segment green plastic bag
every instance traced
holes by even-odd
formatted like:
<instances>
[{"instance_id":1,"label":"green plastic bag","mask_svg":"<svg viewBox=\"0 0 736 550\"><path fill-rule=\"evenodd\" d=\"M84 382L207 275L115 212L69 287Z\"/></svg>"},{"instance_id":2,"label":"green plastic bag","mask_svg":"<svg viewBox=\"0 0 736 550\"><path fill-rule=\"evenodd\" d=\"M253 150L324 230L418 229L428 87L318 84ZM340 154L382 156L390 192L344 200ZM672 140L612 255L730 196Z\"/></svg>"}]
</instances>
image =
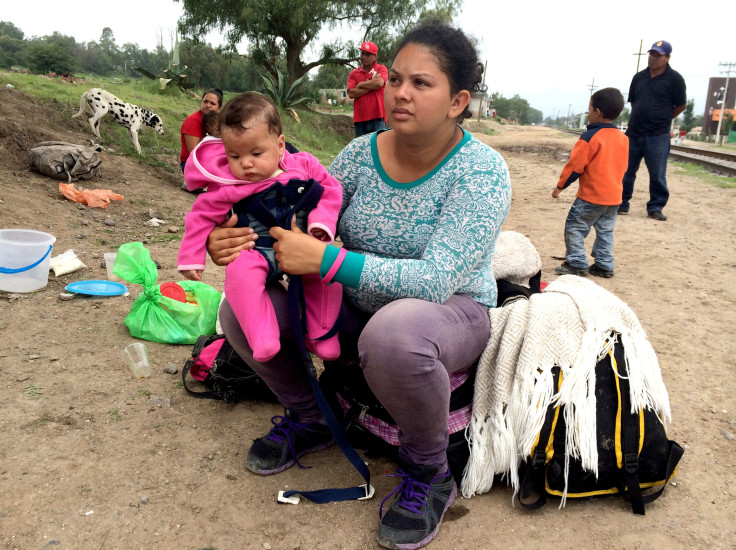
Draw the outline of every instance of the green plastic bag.
<instances>
[{"instance_id":1,"label":"green plastic bag","mask_svg":"<svg viewBox=\"0 0 736 550\"><path fill-rule=\"evenodd\" d=\"M157 269L155 263L151 260L149 251L139 242L131 242L119 247L113 270L114 274L130 283L142 285L143 291L132 303L130 312L124 321L132 336L154 342L176 344L194 344L200 335L214 335L221 293L205 283L194 281L181 281L177 283L186 291L193 293L198 305L180 302L162 295L157 284Z\"/></svg>"}]
</instances>

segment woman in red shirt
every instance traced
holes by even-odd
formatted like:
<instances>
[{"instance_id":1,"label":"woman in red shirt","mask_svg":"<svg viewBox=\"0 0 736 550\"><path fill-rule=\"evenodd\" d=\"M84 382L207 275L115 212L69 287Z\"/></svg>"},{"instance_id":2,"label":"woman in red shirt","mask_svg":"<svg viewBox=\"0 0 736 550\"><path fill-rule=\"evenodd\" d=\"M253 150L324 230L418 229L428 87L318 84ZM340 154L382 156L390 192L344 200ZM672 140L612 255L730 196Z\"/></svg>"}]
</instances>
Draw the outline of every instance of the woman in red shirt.
<instances>
[{"instance_id":1,"label":"woman in red shirt","mask_svg":"<svg viewBox=\"0 0 736 550\"><path fill-rule=\"evenodd\" d=\"M190 153L203 138L205 136L203 128L203 114L210 112L219 112L222 106L223 98L223 93L221 89L216 88L206 92L203 96L200 109L186 118L181 127L181 143L180 164L183 172L187 158L188 159Z\"/></svg>"}]
</instances>

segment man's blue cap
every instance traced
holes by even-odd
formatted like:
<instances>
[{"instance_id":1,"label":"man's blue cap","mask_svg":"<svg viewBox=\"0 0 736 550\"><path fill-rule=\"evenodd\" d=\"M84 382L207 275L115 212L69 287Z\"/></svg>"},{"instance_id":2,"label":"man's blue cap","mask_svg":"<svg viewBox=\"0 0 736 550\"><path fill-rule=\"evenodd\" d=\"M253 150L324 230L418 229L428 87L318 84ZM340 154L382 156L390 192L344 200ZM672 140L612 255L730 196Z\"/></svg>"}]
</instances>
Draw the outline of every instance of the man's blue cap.
<instances>
[{"instance_id":1,"label":"man's blue cap","mask_svg":"<svg viewBox=\"0 0 736 550\"><path fill-rule=\"evenodd\" d=\"M655 51L663 55L668 56L672 53L672 47L670 43L666 41L658 41L654 43L649 51Z\"/></svg>"}]
</instances>

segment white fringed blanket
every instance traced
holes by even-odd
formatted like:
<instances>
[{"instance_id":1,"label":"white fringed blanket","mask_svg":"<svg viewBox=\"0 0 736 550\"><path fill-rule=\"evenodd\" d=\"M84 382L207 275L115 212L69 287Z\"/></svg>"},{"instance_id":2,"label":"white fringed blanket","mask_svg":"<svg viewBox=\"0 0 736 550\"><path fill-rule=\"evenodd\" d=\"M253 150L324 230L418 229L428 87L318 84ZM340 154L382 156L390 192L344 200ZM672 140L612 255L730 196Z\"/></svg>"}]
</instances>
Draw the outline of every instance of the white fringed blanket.
<instances>
[{"instance_id":1,"label":"white fringed blanket","mask_svg":"<svg viewBox=\"0 0 736 550\"><path fill-rule=\"evenodd\" d=\"M615 343L612 333L617 333L624 346L626 359L625 372L630 384L632 410L653 409L667 422L670 418L669 402L655 353L636 316L626 304L614 295L586 278L568 275L559 277L540 294L535 294L528 300L518 300L504 307L490 309L491 337L479 363L475 387L472 419L467 431L471 451L461 485L462 494L467 498L490 490L495 474L502 474L517 492L519 487L518 470L521 461L529 456L549 404L565 405L566 443L569 455L580 460L584 468L597 473L595 378L595 364ZM556 365L561 368L564 381L558 394L554 394L552 368Z\"/></svg>"}]
</instances>

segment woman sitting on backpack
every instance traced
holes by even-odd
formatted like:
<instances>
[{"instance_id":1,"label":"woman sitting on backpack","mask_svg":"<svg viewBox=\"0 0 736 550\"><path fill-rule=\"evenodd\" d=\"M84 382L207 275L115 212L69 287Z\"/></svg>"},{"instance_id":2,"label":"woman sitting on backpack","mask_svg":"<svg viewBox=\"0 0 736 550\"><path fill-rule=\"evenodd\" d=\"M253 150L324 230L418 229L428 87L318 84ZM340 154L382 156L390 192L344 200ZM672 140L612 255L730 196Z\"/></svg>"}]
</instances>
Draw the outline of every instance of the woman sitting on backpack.
<instances>
[{"instance_id":1,"label":"woman sitting on backpack","mask_svg":"<svg viewBox=\"0 0 736 550\"><path fill-rule=\"evenodd\" d=\"M469 116L470 93L478 89L483 71L474 48L463 32L433 21L415 28L402 40L390 71L384 96L390 129L354 139L336 158L328 171L344 186L343 205L338 229L344 248L325 245L298 230L271 229L277 261L283 271L298 275L317 273L344 285L345 297L340 327L341 342L354 342L352 351L343 345L343 358L357 357L373 392L395 420L401 432L397 475L402 481L387 512L384 508L378 531L378 543L389 548L416 548L428 544L438 531L443 515L458 492L447 462L449 399L449 373L467 370L478 360L490 336L488 308L496 305L497 289L490 261L496 241L509 210L511 194L508 170L501 156L457 125ZM263 476L289 469L304 454L328 447L334 442L314 398L307 372L294 341L283 340L280 353L264 364L256 363L230 307L224 302L219 313L224 332L234 348L268 384L288 411L288 416L274 418L270 433L254 441L246 459L246 468ZM241 251L255 246L249 228L216 228L209 237L209 251L216 264L225 265ZM288 332L285 290L278 283L268 289L285 337Z\"/></svg>"}]
</instances>

